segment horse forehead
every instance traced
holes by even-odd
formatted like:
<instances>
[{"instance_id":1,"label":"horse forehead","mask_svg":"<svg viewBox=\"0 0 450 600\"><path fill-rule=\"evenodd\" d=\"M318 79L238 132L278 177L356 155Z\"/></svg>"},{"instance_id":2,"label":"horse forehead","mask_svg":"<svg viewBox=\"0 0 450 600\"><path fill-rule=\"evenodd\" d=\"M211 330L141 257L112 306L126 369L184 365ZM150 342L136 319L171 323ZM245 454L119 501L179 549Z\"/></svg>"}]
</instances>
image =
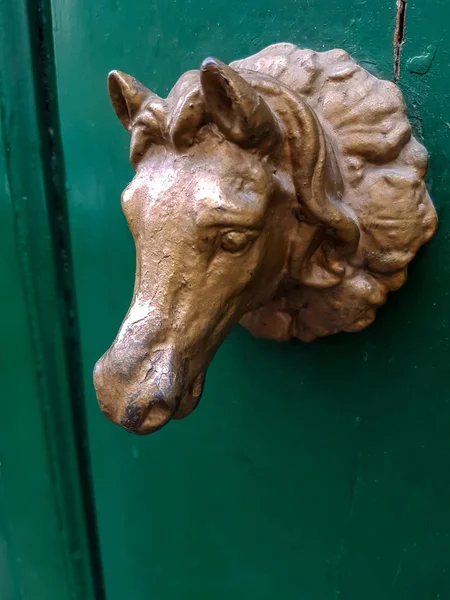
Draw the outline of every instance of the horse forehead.
<instances>
[{"instance_id":1,"label":"horse forehead","mask_svg":"<svg viewBox=\"0 0 450 600\"><path fill-rule=\"evenodd\" d=\"M148 202L149 200L156 199L172 188L177 180L177 171L172 167L164 167L166 168L146 169L138 172L122 193L122 201L124 205L141 201Z\"/></svg>"},{"instance_id":2,"label":"horse forehead","mask_svg":"<svg viewBox=\"0 0 450 600\"><path fill-rule=\"evenodd\" d=\"M182 169L175 167L169 167L138 177L132 182L124 194L124 200L137 194L141 194L146 197L147 201L157 201L164 198L167 202L171 200L177 203L181 203L185 200L196 204L204 201L211 202L220 202L225 194L225 184L218 175L210 172L193 169Z\"/></svg>"},{"instance_id":3,"label":"horse forehead","mask_svg":"<svg viewBox=\"0 0 450 600\"><path fill-rule=\"evenodd\" d=\"M137 174L123 194L123 201L125 205L129 199L134 198L140 205L142 201L147 207L162 202L175 208L187 205L195 209L219 207L223 210L229 204L253 204L258 197L260 203L267 186L267 175L259 161L252 159L231 162L227 156L184 156L164 154L147 163Z\"/></svg>"}]
</instances>

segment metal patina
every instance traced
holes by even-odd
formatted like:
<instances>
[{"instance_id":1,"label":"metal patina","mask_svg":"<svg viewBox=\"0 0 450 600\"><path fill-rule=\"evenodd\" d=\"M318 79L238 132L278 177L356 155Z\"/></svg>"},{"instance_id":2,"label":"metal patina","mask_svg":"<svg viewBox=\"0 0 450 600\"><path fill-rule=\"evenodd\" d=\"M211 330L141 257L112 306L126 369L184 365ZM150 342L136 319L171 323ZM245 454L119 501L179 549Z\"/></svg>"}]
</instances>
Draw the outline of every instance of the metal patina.
<instances>
[{"instance_id":1,"label":"metal patina","mask_svg":"<svg viewBox=\"0 0 450 600\"><path fill-rule=\"evenodd\" d=\"M280 340L299 339L306 341L342 331L358 331L371 324L389 292L397 289L405 282L407 265L436 229L436 213L423 182L428 160L427 150L412 137L401 92L393 83L373 77L341 49L320 53L279 43L229 66L213 58L206 59L199 70L184 74L166 99L158 97L130 76L114 71L109 75L109 93L117 116L131 135L131 161L137 174L122 195L122 206L136 244L136 280L132 303L113 344L96 365L94 379L100 405L107 418L138 434L152 433L172 419L187 416L200 400L207 367L224 337L238 321L257 336Z\"/></svg>"}]
</instances>

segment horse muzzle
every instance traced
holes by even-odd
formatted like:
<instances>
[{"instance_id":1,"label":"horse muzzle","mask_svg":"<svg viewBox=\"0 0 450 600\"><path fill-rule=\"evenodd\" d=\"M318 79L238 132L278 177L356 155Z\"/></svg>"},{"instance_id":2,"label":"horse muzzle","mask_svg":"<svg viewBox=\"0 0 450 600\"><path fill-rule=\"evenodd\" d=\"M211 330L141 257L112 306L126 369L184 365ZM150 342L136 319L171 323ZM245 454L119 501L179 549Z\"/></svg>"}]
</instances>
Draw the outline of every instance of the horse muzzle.
<instances>
[{"instance_id":1,"label":"horse muzzle","mask_svg":"<svg viewBox=\"0 0 450 600\"><path fill-rule=\"evenodd\" d=\"M199 402L203 390L204 372L194 377L188 377L188 362L171 349L145 350L137 343L134 348L127 347L127 352L125 356L114 345L99 359L94 370L94 383L100 408L107 418L130 432L141 435L153 433L162 427L173 418L183 418L192 412Z\"/></svg>"}]
</instances>

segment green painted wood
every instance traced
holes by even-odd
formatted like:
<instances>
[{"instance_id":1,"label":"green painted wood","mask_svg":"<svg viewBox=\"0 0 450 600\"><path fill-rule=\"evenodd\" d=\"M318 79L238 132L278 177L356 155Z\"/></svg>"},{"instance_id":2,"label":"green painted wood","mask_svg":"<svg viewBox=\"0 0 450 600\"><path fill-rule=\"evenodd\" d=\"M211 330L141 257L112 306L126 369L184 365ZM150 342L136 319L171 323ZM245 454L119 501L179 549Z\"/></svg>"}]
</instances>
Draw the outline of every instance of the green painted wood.
<instances>
[{"instance_id":1,"label":"green painted wood","mask_svg":"<svg viewBox=\"0 0 450 600\"><path fill-rule=\"evenodd\" d=\"M63 236L64 216L61 207L63 196L58 186L57 143L49 67L51 63L51 32L44 3L16 0L0 4L0 152L0 381L1 397L0 443L0 600L92 600L101 598L101 574L95 568L92 510L90 506L88 475L82 449L82 404L72 385L76 368L70 356L76 346L76 340L71 338L73 317L68 314L70 306L67 286L70 276L70 262L64 252Z\"/></svg>"},{"instance_id":2,"label":"green painted wood","mask_svg":"<svg viewBox=\"0 0 450 600\"><path fill-rule=\"evenodd\" d=\"M165 94L184 69L197 68L204 57L211 54L227 61L255 52L271 42L287 41L316 49L345 48L370 70L390 79L393 75L393 37L396 1L320 0L215 0L135 0L53 0L57 77L82 348L89 437L107 600L181 599L332 600L436 600L450 597L450 479L450 409L448 389L449 198L449 8L447 0L411 0L408 4L406 41L402 51L400 85L404 89L415 128L431 152L430 187L440 215L439 233L413 264L407 285L392 297L374 325L362 333L337 336L310 344L279 344L255 340L238 327L223 345L210 368L205 395L198 410L187 420L173 423L153 437L137 439L107 422L98 410L91 382L92 365L112 341L132 295L135 250L119 205L119 194L133 174L127 163L128 137L115 119L106 94L106 73L114 67L131 73L159 94ZM423 55L430 44L437 48L430 70L421 76L408 71L407 60ZM425 59L417 58L410 70L422 70Z\"/></svg>"}]
</instances>

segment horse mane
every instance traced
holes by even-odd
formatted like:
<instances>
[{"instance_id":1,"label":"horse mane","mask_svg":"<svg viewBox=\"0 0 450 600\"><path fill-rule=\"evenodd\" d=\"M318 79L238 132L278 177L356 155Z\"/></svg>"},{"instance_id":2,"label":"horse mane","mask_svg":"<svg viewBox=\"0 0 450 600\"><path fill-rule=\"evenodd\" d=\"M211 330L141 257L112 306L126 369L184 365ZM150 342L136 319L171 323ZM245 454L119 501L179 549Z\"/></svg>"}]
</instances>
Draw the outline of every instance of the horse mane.
<instances>
[{"instance_id":1,"label":"horse mane","mask_svg":"<svg viewBox=\"0 0 450 600\"><path fill-rule=\"evenodd\" d=\"M376 78L361 67L345 51L337 50L322 53L300 49L291 44L276 44L251 57L235 62L230 65L262 95L283 125L287 140L301 224L298 229L299 240L293 242L288 278L276 298L263 307L244 315L241 321L254 335L284 340L295 337L307 341L341 331L357 331L369 325L375 318L376 309L385 302L388 292L398 289L405 282L408 264L421 246L433 236L436 226L436 215L423 181L428 157L426 150L412 135L401 93L393 83ZM198 70L183 74L165 101L152 93L134 118L132 127L131 162L137 163L151 141L168 142L180 149L195 144L204 128L212 129L204 101ZM309 241L309 250L302 260L296 260L296 246L302 246L303 238Z\"/></svg>"},{"instance_id":2,"label":"horse mane","mask_svg":"<svg viewBox=\"0 0 450 600\"><path fill-rule=\"evenodd\" d=\"M393 83L376 78L361 67L344 51L338 49L322 53L300 49L291 44L276 44L247 59L234 62L229 66L243 73L248 71L273 78L282 84L282 95L301 105L306 104L315 112L328 141L328 152L334 154L345 184L342 195L338 200L341 210L356 220L359 235L350 252L341 252L324 234L314 251L300 267L293 266L290 273L291 285L265 306L244 316L242 323L256 335L281 339L299 338L306 341L342 331L359 331L373 322L377 308L384 303L388 292L398 289L406 279L408 264L422 245L432 237L436 227L436 214L423 180L426 171L428 156L427 151L412 135L406 115L406 107L400 91ZM302 139L290 139L291 151L303 159ZM299 110L293 106L291 110L282 114L281 119L291 118ZM307 234L307 225L302 231Z\"/></svg>"}]
</instances>

